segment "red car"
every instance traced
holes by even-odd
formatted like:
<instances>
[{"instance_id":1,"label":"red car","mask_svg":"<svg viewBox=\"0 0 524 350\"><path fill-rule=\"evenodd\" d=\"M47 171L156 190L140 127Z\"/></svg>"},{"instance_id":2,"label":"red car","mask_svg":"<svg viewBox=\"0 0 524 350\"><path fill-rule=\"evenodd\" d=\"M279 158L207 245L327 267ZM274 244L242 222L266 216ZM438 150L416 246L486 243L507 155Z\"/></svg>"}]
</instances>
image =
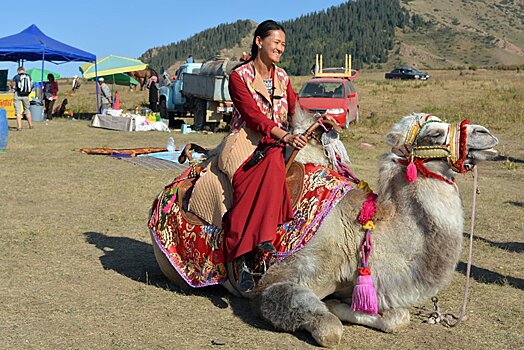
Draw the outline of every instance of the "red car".
<instances>
[{"instance_id":1,"label":"red car","mask_svg":"<svg viewBox=\"0 0 524 350\"><path fill-rule=\"evenodd\" d=\"M334 118L339 125L348 129L350 122L359 122L359 100L357 92L351 80L352 79L337 77L318 77L310 80L303 85L298 95L300 106L314 113L326 114Z\"/></svg>"}]
</instances>

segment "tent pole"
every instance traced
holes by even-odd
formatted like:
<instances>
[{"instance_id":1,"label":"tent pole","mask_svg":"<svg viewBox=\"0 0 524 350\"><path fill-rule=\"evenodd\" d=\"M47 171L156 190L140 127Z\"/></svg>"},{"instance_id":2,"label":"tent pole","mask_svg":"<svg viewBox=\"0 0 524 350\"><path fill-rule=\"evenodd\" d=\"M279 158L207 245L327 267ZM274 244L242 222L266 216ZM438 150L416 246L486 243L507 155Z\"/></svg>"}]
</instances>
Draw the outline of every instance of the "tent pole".
<instances>
[{"instance_id":1,"label":"tent pole","mask_svg":"<svg viewBox=\"0 0 524 350\"><path fill-rule=\"evenodd\" d=\"M43 50L42 57L42 66L41 79L41 83L40 87L41 91L41 100L43 103L44 99L44 89L43 85L44 79L44 70L45 54L45 50Z\"/></svg>"},{"instance_id":2,"label":"tent pole","mask_svg":"<svg viewBox=\"0 0 524 350\"><path fill-rule=\"evenodd\" d=\"M96 91L97 109L97 114L100 110L99 93L98 73L97 67L97 64L96 55L95 58L95 73Z\"/></svg>"},{"instance_id":3,"label":"tent pole","mask_svg":"<svg viewBox=\"0 0 524 350\"><path fill-rule=\"evenodd\" d=\"M114 94L115 77L115 76L113 73L112 77L113 77L112 87L111 96L113 96L113 101L111 101L111 108L113 108Z\"/></svg>"}]
</instances>

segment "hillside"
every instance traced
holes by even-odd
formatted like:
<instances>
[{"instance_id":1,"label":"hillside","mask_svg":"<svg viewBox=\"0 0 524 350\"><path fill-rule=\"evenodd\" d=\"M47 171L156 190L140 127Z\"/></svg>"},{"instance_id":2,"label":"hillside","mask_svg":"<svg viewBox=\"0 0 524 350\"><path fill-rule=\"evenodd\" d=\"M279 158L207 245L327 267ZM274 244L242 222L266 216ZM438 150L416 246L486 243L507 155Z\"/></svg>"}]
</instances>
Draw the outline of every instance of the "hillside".
<instances>
[{"instance_id":1,"label":"hillside","mask_svg":"<svg viewBox=\"0 0 524 350\"><path fill-rule=\"evenodd\" d=\"M187 39L160 47L151 48L138 58L144 62L147 63L158 71L162 71L162 68L167 69L184 61L187 56L191 54L195 59L201 61L210 59L225 54L221 51L227 48L227 54L239 57L246 48L250 46L250 39L257 24L251 20L239 20L230 24L222 24L216 27L205 30L194 35Z\"/></svg>"},{"instance_id":2,"label":"hillside","mask_svg":"<svg viewBox=\"0 0 524 350\"><path fill-rule=\"evenodd\" d=\"M524 65L524 2L516 0L478 0L474 1L458 0L441 1L437 0L415 0L411 1L402 1L403 6L412 14L420 15L428 24L415 30L397 30L395 48L388 64L409 63L425 68L444 68L477 65L475 66Z\"/></svg>"},{"instance_id":3,"label":"hillside","mask_svg":"<svg viewBox=\"0 0 524 350\"><path fill-rule=\"evenodd\" d=\"M355 0L334 6L322 11L310 13L283 23L288 34L288 45L282 63L291 75L307 75L317 53L323 53L327 65L341 65L344 53L352 53L354 67L383 69L402 64L409 64L425 69L460 68L467 67L524 66L524 2L517 0L448 0ZM198 62L220 55L235 59L244 51L249 52L253 33L256 23L250 20L240 20L234 23L221 25L198 33L185 40L148 50L139 58L156 69L168 68L172 71L191 53Z\"/></svg>"}]
</instances>

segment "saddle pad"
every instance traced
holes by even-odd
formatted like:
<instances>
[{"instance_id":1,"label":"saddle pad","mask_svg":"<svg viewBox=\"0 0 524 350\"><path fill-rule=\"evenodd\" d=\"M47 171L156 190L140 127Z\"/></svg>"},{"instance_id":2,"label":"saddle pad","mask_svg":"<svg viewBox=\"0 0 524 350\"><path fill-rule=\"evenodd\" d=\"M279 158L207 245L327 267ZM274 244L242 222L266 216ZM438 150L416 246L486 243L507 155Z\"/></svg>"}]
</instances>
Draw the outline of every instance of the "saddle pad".
<instances>
[{"instance_id":1,"label":"saddle pad","mask_svg":"<svg viewBox=\"0 0 524 350\"><path fill-rule=\"evenodd\" d=\"M186 221L177 202L178 184L184 180L190 178L191 168L189 168L162 191L153 204L150 219L148 225L157 244L173 266L189 285L193 287L201 287L223 283L227 279L226 262L223 247L223 233L222 229L211 224L207 225L195 225ZM294 218L277 228L276 238L273 242L277 250L276 254L271 254L266 260L271 264L278 262L303 248L314 235L329 212L353 187L347 179L332 170L323 167L307 164L305 168L304 184L301 198L294 211Z\"/></svg>"},{"instance_id":2,"label":"saddle pad","mask_svg":"<svg viewBox=\"0 0 524 350\"><path fill-rule=\"evenodd\" d=\"M221 228L223 215L230 209L233 196L231 183L227 176L218 169L217 164L217 158L216 156L200 174L201 174L195 184L189 200L189 208L187 209L207 222Z\"/></svg>"},{"instance_id":3,"label":"saddle pad","mask_svg":"<svg viewBox=\"0 0 524 350\"><path fill-rule=\"evenodd\" d=\"M232 181L234 175L236 171L245 160L253 153L262 137L258 133L254 132L249 129L242 128L237 133L232 133L224 138L221 145L222 150L218 156L218 168Z\"/></svg>"},{"instance_id":4,"label":"saddle pad","mask_svg":"<svg viewBox=\"0 0 524 350\"><path fill-rule=\"evenodd\" d=\"M217 159L216 157L201 171L200 175L190 193L188 210L196 215L208 223L220 228L222 227L222 219L225 213L231 208L233 197L233 189L230 181L225 174L220 171L217 166ZM301 195L303 187L304 168L303 164L297 162L293 162L286 175L286 181L289 191L293 208L297 205Z\"/></svg>"}]
</instances>

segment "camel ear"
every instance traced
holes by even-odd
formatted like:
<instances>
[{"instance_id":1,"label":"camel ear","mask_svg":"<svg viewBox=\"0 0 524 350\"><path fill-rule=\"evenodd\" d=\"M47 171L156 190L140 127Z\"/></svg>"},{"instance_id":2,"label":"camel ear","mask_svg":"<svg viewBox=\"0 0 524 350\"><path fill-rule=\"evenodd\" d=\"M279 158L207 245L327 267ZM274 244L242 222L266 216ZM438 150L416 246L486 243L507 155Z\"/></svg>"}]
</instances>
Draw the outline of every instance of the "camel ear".
<instances>
[{"instance_id":1,"label":"camel ear","mask_svg":"<svg viewBox=\"0 0 524 350\"><path fill-rule=\"evenodd\" d=\"M391 132L386 135L387 144L393 147L397 147L401 146L404 140L404 134L397 132Z\"/></svg>"}]
</instances>

